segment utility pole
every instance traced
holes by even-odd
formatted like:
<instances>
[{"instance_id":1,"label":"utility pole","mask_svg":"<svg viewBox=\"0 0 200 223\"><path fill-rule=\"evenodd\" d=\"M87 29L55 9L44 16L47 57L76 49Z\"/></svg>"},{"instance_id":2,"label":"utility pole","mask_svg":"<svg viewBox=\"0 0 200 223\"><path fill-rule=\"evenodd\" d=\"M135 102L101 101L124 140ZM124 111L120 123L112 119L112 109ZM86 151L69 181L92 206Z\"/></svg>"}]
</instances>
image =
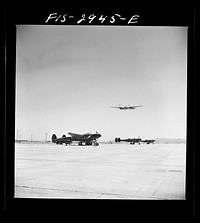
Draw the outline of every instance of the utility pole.
<instances>
[{"instance_id":1,"label":"utility pole","mask_svg":"<svg viewBox=\"0 0 200 223\"><path fill-rule=\"evenodd\" d=\"M45 143L47 143L47 132L45 132Z\"/></svg>"},{"instance_id":2,"label":"utility pole","mask_svg":"<svg viewBox=\"0 0 200 223\"><path fill-rule=\"evenodd\" d=\"M31 135L31 143L32 141L32 133Z\"/></svg>"}]
</instances>

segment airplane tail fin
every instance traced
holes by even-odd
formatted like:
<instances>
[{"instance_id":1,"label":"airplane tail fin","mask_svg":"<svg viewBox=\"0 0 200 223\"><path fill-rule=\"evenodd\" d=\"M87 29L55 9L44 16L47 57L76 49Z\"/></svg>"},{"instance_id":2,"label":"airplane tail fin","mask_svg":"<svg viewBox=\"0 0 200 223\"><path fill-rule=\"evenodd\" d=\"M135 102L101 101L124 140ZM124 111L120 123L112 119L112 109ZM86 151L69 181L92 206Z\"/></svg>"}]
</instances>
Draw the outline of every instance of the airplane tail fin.
<instances>
[{"instance_id":1,"label":"airplane tail fin","mask_svg":"<svg viewBox=\"0 0 200 223\"><path fill-rule=\"evenodd\" d=\"M115 141L116 143L121 141L121 139L119 138L115 138Z\"/></svg>"},{"instance_id":2,"label":"airplane tail fin","mask_svg":"<svg viewBox=\"0 0 200 223\"><path fill-rule=\"evenodd\" d=\"M57 137L54 133L52 136L52 141L54 144L57 140Z\"/></svg>"}]
</instances>

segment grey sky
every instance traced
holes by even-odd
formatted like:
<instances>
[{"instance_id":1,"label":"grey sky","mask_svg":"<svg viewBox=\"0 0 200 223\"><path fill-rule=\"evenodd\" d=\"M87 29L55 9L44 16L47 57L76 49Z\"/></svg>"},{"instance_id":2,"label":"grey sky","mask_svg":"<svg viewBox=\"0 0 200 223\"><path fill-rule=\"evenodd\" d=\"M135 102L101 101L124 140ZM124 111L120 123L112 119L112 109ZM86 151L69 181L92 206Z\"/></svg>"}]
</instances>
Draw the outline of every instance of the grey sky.
<instances>
[{"instance_id":1,"label":"grey sky","mask_svg":"<svg viewBox=\"0 0 200 223\"><path fill-rule=\"evenodd\" d=\"M187 27L155 27L111 26L28 26L21 25L17 27L16 86L16 128L23 139L30 139L31 133L34 139L44 139L46 131L49 139L54 132L59 136L70 131L81 133L99 131L102 135L102 140L113 139L117 136L122 137L139 137L144 138L173 137L186 138L186 132L187 56ZM121 111L110 107L118 105L145 105L134 111Z\"/></svg>"}]
</instances>

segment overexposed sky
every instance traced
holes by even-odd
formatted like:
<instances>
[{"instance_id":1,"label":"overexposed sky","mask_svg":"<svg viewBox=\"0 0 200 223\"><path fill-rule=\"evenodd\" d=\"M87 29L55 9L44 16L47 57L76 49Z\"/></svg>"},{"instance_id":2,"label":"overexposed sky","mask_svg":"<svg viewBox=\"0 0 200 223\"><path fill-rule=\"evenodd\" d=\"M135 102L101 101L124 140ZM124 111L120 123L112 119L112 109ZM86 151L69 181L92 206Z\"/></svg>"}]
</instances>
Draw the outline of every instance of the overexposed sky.
<instances>
[{"instance_id":1,"label":"overexposed sky","mask_svg":"<svg viewBox=\"0 0 200 223\"><path fill-rule=\"evenodd\" d=\"M33 25L17 25L16 85L16 128L23 139L33 139L44 140L47 131L49 141L53 132L59 137L70 132L85 133L99 131L102 135L101 140L109 140L118 137L124 138L131 137L151 138L168 137L186 138L187 60L187 27L153 27L119 26L103 26ZM110 107L120 105L145 105L133 111L122 111Z\"/></svg>"}]
</instances>

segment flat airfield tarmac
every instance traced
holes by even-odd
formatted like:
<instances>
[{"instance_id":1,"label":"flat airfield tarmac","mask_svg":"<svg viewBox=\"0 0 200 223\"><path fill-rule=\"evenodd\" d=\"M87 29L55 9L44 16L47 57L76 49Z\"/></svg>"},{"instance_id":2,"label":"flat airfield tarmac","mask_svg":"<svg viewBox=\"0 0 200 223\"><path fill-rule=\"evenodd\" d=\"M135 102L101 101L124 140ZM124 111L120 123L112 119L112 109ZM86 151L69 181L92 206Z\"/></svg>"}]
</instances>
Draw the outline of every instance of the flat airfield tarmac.
<instances>
[{"instance_id":1,"label":"flat airfield tarmac","mask_svg":"<svg viewBox=\"0 0 200 223\"><path fill-rule=\"evenodd\" d=\"M52 198L75 199L150 199L157 200L176 199L185 200L186 144L146 144L136 145L124 144L101 144L97 147L91 146L67 146L48 143L48 144L15 143L15 197L20 198Z\"/></svg>"}]
</instances>

